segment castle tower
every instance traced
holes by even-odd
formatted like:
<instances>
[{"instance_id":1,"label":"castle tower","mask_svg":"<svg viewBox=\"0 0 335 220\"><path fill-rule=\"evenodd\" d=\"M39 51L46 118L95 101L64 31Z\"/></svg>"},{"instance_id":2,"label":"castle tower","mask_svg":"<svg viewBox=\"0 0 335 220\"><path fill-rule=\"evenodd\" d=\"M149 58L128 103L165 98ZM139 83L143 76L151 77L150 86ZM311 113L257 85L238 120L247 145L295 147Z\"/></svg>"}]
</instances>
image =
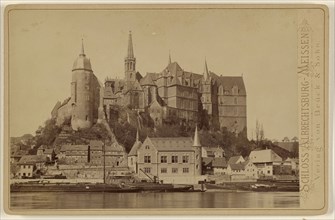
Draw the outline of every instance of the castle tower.
<instances>
[{"instance_id":1,"label":"castle tower","mask_svg":"<svg viewBox=\"0 0 335 220\"><path fill-rule=\"evenodd\" d=\"M201 156L202 152L200 140L198 133L198 129L196 125L196 127L194 137L193 144L195 155L195 160L194 162L195 166L194 171L195 169L195 175L199 176L202 175L202 158Z\"/></svg>"},{"instance_id":2,"label":"castle tower","mask_svg":"<svg viewBox=\"0 0 335 220\"><path fill-rule=\"evenodd\" d=\"M126 81L135 81L136 79L136 59L134 56L133 46L132 39L132 35L131 31L129 32L128 45L127 55L125 58L125 73Z\"/></svg>"},{"instance_id":3,"label":"castle tower","mask_svg":"<svg viewBox=\"0 0 335 220\"><path fill-rule=\"evenodd\" d=\"M98 104L100 100L96 100L96 96L100 97L99 96L99 92L95 91L100 87L97 83L97 79L94 75L92 70L91 65L90 59L87 58L84 51L84 45L82 40L81 52L78 57L75 61L73 65L72 71L71 94L72 113L71 114L71 125L74 130L77 130L81 128L90 128L97 118L98 110Z\"/></svg>"}]
</instances>

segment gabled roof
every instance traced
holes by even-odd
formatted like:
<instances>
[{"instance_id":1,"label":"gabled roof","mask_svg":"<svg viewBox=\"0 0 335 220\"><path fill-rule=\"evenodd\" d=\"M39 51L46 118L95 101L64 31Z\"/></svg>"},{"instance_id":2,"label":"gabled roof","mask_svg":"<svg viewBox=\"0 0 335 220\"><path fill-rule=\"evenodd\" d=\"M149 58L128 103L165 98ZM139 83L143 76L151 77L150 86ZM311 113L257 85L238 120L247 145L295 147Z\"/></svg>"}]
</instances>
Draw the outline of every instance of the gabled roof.
<instances>
[{"instance_id":1,"label":"gabled roof","mask_svg":"<svg viewBox=\"0 0 335 220\"><path fill-rule=\"evenodd\" d=\"M214 168L227 168L228 165L226 159L223 157L219 158L213 158L212 165Z\"/></svg>"},{"instance_id":2,"label":"gabled roof","mask_svg":"<svg viewBox=\"0 0 335 220\"><path fill-rule=\"evenodd\" d=\"M210 75L217 83L218 84L222 85L225 90L231 91L231 89L235 86L237 86L239 90L239 95L246 95L246 91L243 78L242 76L219 76L216 74L212 72L210 72Z\"/></svg>"},{"instance_id":3,"label":"gabled roof","mask_svg":"<svg viewBox=\"0 0 335 220\"><path fill-rule=\"evenodd\" d=\"M64 145L62 146L60 151L62 152L63 150L63 152L66 151L87 151L88 149L88 145Z\"/></svg>"},{"instance_id":4,"label":"gabled roof","mask_svg":"<svg viewBox=\"0 0 335 220\"><path fill-rule=\"evenodd\" d=\"M238 160L242 157L243 158L242 156L233 156L229 159L228 164L236 164Z\"/></svg>"},{"instance_id":5,"label":"gabled roof","mask_svg":"<svg viewBox=\"0 0 335 220\"><path fill-rule=\"evenodd\" d=\"M140 80L140 84L143 86L148 85L152 86L150 85L155 85L154 81L153 80L151 75L149 74L148 73L145 77Z\"/></svg>"},{"instance_id":6,"label":"gabled roof","mask_svg":"<svg viewBox=\"0 0 335 220\"><path fill-rule=\"evenodd\" d=\"M54 149L45 149L43 153L44 154L52 154L54 151Z\"/></svg>"},{"instance_id":7,"label":"gabled roof","mask_svg":"<svg viewBox=\"0 0 335 220\"><path fill-rule=\"evenodd\" d=\"M90 150L97 150L101 151L102 150L103 142L99 140L92 140L89 142Z\"/></svg>"},{"instance_id":8,"label":"gabled roof","mask_svg":"<svg viewBox=\"0 0 335 220\"><path fill-rule=\"evenodd\" d=\"M235 164L229 164L229 166L230 166L232 170L244 170L245 168L245 163L239 163Z\"/></svg>"},{"instance_id":9,"label":"gabled roof","mask_svg":"<svg viewBox=\"0 0 335 220\"><path fill-rule=\"evenodd\" d=\"M47 161L47 157L44 155L23 155L19 161L18 164L28 164L32 165L38 163L43 163Z\"/></svg>"},{"instance_id":10,"label":"gabled roof","mask_svg":"<svg viewBox=\"0 0 335 220\"><path fill-rule=\"evenodd\" d=\"M212 166L212 164L213 158L211 157L203 157L202 160L202 164L205 166Z\"/></svg>"},{"instance_id":11,"label":"gabled roof","mask_svg":"<svg viewBox=\"0 0 335 220\"><path fill-rule=\"evenodd\" d=\"M264 149L266 150L251 151L250 156L249 154L249 159L254 163L263 163L267 162L282 161L282 158L273 151L270 149Z\"/></svg>"},{"instance_id":12,"label":"gabled roof","mask_svg":"<svg viewBox=\"0 0 335 220\"><path fill-rule=\"evenodd\" d=\"M137 156L137 152L138 148L143 144L139 141L137 143L136 140L130 151L128 155L129 156Z\"/></svg>"},{"instance_id":13,"label":"gabled roof","mask_svg":"<svg viewBox=\"0 0 335 220\"><path fill-rule=\"evenodd\" d=\"M26 150L18 150L12 155L10 156L13 158L19 158L23 156L28 154L28 151Z\"/></svg>"}]
</instances>

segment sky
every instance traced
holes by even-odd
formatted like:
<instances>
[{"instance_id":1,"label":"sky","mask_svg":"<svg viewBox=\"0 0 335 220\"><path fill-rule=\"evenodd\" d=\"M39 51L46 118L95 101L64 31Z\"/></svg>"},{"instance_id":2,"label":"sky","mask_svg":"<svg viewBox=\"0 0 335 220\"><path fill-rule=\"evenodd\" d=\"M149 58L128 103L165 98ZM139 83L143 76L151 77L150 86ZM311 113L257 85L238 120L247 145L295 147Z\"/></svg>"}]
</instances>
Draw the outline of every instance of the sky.
<instances>
[{"instance_id":1,"label":"sky","mask_svg":"<svg viewBox=\"0 0 335 220\"><path fill-rule=\"evenodd\" d=\"M298 135L298 88L296 72L297 24L297 15L295 10L266 9L255 9L249 10L233 9L182 10L12 10L9 14L9 90L10 136L20 136L27 133L35 133L36 129L51 117L51 111L57 101L62 101L70 96L70 86L72 66L80 51L82 38L84 39L85 53L90 58L94 73L102 83L106 77L124 78L124 59L127 50L128 34L132 30L135 57L137 61L137 70L144 76L146 72L160 72L167 66L170 51L172 61L176 61L184 70L203 74L204 62L206 58L209 70L219 75L230 76L243 76L247 92L247 114L248 136L252 139L257 119L263 126L266 138L280 140L287 136L291 138Z\"/></svg>"}]
</instances>

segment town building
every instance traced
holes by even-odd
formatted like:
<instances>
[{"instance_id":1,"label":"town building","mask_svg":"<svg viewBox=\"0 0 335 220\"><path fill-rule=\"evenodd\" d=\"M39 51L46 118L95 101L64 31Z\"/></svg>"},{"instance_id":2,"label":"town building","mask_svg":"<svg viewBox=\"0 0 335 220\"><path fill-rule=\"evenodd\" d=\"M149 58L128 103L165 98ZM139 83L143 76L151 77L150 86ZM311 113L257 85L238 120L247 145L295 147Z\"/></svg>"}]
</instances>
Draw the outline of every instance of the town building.
<instances>
[{"instance_id":1,"label":"town building","mask_svg":"<svg viewBox=\"0 0 335 220\"><path fill-rule=\"evenodd\" d=\"M203 160L203 164L202 169L203 175L224 175L228 174L228 169L227 171L228 165L228 164L225 158L223 157L203 157L202 160Z\"/></svg>"},{"instance_id":2,"label":"town building","mask_svg":"<svg viewBox=\"0 0 335 220\"><path fill-rule=\"evenodd\" d=\"M134 144L133 148L137 148L136 163L138 164L131 166L134 168L138 168L135 171L138 177L141 179L156 181L162 181L165 183L196 183L203 178L202 175L202 168L201 147L197 127L196 129L194 139L185 137L171 138L155 138L147 137L142 144L138 145ZM131 158L135 158L132 154Z\"/></svg>"},{"instance_id":3,"label":"town building","mask_svg":"<svg viewBox=\"0 0 335 220\"><path fill-rule=\"evenodd\" d=\"M245 162L245 159L240 155L238 156L234 156L230 157L229 161L228 159L228 164L237 164Z\"/></svg>"},{"instance_id":4,"label":"town building","mask_svg":"<svg viewBox=\"0 0 335 220\"><path fill-rule=\"evenodd\" d=\"M58 159L59 163L70 164L80 164L84 165L88 163L89 161L89 156L88 145L63 145L60 150L60 154L58 155Z\"/></svg>"},{"instance_id":5,"label":"town building","mask_svg":"<svg viewBox=\"0 0 335 220\"><path fill-rule=\"evenodd\" d=\"M202 155L203 159L205 157L214 157L218 158L220 157L224 157L224 151L221 147L217 146L219 147L202 147Z\"/></svg>"},{"instance_id":6,"label":"town building","mask_svg":"<svg viewBox=\"0 0 335 220\"><path fill-rule=\"evenodd\" d=\"M20 167L18 173L18 177L21 178L32 178L33 176L37 171L42 172L45 167L45 162L46 164L47 160L46 156L42 155L24 155L17 164Z\"/></svg>"},{"instance_id":7,"label":"town building","mask_svg":"<svg viewBox=\"0 0 335 220\"><path fill-rule=\"evenodd\" d=\"M274 150L269 149L266 149L262 150L257 150L251 151L250 156L249 154L249 159L257 168L257 174L259 178L266 178L273 177L274 174L275 176L274 169L274 165L279 164L275 162L282 162L282 158L273 151Z\"/></svg>"}]
</instances>

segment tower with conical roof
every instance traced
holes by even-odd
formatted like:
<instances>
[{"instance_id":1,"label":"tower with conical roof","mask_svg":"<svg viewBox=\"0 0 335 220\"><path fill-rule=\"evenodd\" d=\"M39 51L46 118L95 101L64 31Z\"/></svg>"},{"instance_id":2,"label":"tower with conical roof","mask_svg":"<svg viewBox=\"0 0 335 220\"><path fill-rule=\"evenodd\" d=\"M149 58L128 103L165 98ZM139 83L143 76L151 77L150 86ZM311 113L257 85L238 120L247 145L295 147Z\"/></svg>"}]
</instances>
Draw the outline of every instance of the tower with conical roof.
<instances>
[{"instance_id":1,"label":"tower with conical roof","mask_svg":"<svg viewBox=\"0 0 335 220\"><path fill-rule=\"evenodd\" d=\"M193 142L193 146L195 154L195 162L194 160L195 168L194 166L195 174L196 176L200 176L202 173L202 156L201 158L202 152L202 146L201 146L197 125L196 127Z\"/></svg>"},{"instance_id":2,"label":"tower with conical roof","mask_svg":"<svg viewBox=\"0 0 335 220\"><path fill-rule=\"evenodd\" d=\"M132 33L133 32L129 31L128 44L127 56L125 58L125 73L126 81L135 81L136 79L136 59L134 56L133 44L132 39Z\"/></svg>"},{"instance_id":3,"label":"tower with conical roof","mask_svg":"<svg viewBox=\"0 0 335 220\"><path fill-rule=\"evenodd\" d=\"M82 39L81 51L79 55L75 61L73 65L72 71L71 92L71 103L72 107L71 112L71 125L74 130L77 130L81 128L87 128L91 127L93 123L97 121L98 115L98 109L100 100L99 96L100 92L100 86L96 77L93 73L91 65L90 59L86 57L84 49L84 44Z\"/></svg>"}]
</instances>

